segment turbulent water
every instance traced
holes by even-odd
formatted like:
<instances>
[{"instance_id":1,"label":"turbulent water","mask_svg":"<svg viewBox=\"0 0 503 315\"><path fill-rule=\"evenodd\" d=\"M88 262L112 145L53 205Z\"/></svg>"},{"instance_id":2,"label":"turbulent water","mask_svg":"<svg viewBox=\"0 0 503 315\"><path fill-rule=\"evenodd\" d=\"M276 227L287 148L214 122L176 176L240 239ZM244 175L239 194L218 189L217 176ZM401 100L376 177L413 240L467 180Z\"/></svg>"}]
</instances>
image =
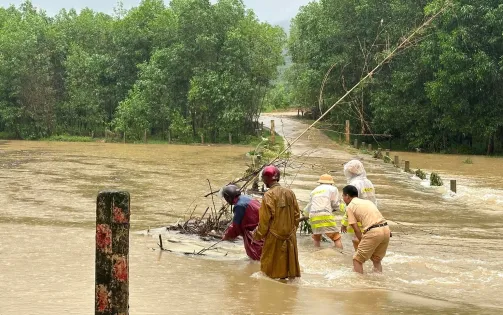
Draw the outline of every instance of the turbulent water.
<instances>
[{"instance_id":1,"label":"turbulent water","mask_svg":"<svg viewBox=\"0 0 503 315\"><path fill-rule=\"evenodd\" d=\"M309 235L299 237L300 262L303 274L301 279L287 285L269 280L259 273L259 264L248 261L240 242L222 243L206 257L188 257L175 252L198 250L209 245L195 237L184 237L164 232L163 226L189 214L194 208L200 213L213 201L202 197L209 189L206 178L216 187L240 176L246 167L248 147L109 144L99 143L58 143L3 141L0 147L0 314L92 314L94 307L94 246L95 200L98 190L109 188L125 189L131 193L132 225L130 257L130 314L360 314L364 313L383 314L493 314L503 311L503 303L498 296L503 289L503 248L502 242L503 192L502 187L503 159L472 157L473 164L463 163L467 156L428 155L417 153L391 153L411 162L411 167L440 172L446 187L434 187L391 166L361 155L369 177L375 183L380 209L390 223L394 233L381 275L371 273L369 263L363 276L351 273L351 239L344 237L345 248L342 253L335 251L326 243L321 251L313 249ZM358 154L338 146L314 129L300 139L293 148L293 168L288 169L283 183L294 189L301 205L305 204L318 176L330 171L340 189L345 183L341 165ZM275 118L277 130L293 140L306 126L287 117L263 117L265 123ZM176 253L157 251L157 233L164 233L165 246ZM457 179L458 194L452 195L447 188L449 179Z\"/></svg>"}]
</instances>

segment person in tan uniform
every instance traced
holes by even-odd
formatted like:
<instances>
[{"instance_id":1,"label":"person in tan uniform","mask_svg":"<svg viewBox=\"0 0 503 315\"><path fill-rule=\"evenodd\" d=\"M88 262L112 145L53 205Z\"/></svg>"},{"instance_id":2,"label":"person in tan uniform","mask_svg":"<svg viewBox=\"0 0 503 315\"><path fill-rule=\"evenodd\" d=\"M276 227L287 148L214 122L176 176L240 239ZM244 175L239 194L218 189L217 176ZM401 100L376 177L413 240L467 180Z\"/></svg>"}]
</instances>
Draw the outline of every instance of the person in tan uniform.
<instances>
[{"instance_id":1,"label":"person in tan uniform","mask_svg":"<svg viewBox=\"0 0 503 315\"><path fill-rule=\"evenodd\" d=\"M296 234L300 219L300 209L297 202L296 197L292 190L282 187L278 182L280 178L280 172L278 168L272 165L264 167L262 174L262 180L269 190L264 194L259 212L259 224L253 233L253 238L258 241L265 238L261 259L261 271L265 273L268 277L275 279L292 279L301 276L298 256L298 252Z\"/></svg>"},{"instance_id":2,"label":"person in tan uniform","mask_svg":"<svg viewBox=\"0 0 503 315\"><path fill-rule=\"evenodd\" d=\"M391 234L390 230L386 221L374 203L368 200L358 199L358 190L355 186L349 185L343 188L343 199L347 206L348 223L352 226L359 241L358 247L353 257L353 262L354 272L363 273L363 263L370 259L373 263L375 272L382 272L381 260L385 257ZM361 222L363 234L358 227L358 222Z\"/></svg>"}]
</instances>

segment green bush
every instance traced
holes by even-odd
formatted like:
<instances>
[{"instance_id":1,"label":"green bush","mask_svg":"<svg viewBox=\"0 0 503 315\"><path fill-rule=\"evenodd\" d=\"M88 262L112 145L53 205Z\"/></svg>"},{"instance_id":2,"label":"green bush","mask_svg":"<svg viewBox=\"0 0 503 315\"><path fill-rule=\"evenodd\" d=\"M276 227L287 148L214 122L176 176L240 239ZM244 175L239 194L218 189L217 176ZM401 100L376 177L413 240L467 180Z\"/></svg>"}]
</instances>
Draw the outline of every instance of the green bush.
<instances>
[{"instance_id":1,"label":"green bush","mask_svg":"<svg viewBox=\"0 0 503 315\"><path fill-rule=\"evenodd\" d=\"M56 135L41 139L44 141L52 141L71 142L93 142L96 140L91 137L79 136L72 136L68 135L64 134L66 135Z\"/></svg>"},{"instance_id":2,"label":"green bush","mask_svg":"<svg viewBox=\"0 0 503 315\"><path fill-rule=\"evenodd\" d=\"M465 164L473 164L473 160L469 157L467 158L462 162Z\"/></svg>"},{"instance_id":3,"label":"green bush","mask_svg":"<svg viewBox=\"0 0 503 315\"><path fill-rule=\"evenodd\" d=\"M443 182L439 175L436 173L432 173L430 176L430 186L443 186Z\"/></svg>"},{"instance_id":4,"label":"green bush","mask_svg":"<svg viewBox=\"0 0 503 315\"><path fill-rule=\"evenodd\" d=\"M426 173L420 169L418 169L415 171L415 175L419 178L423 180L425 180L427 177Z\"/></svg>"}]
</instances>

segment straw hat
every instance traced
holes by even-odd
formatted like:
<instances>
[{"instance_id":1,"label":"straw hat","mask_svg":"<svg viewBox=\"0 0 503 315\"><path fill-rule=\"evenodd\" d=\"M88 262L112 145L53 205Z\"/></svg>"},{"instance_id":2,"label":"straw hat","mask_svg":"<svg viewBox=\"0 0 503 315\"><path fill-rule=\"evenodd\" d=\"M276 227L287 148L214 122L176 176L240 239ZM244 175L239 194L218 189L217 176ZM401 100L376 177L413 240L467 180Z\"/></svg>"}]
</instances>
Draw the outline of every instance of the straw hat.
<instances>
[{"instance_id":1,"label":"straw hat","mask_svg":"<svg viewBox=\"0 0 503 315\"><path fill-rule=\"evenodd\" d=\"M325 174L321 175L318 181L318 183L323 184L335 184L332 176L328 174Z\"/></svg>"}]
</instances>

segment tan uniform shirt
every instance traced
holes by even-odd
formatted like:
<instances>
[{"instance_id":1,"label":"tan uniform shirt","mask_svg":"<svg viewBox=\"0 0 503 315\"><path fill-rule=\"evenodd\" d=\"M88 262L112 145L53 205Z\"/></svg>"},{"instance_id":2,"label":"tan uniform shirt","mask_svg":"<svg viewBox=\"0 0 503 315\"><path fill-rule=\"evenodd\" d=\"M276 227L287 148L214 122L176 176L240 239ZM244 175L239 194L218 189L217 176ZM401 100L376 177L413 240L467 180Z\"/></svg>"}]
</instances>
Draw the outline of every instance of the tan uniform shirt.
<instances>
[{"instance_id":1,"label":"tan uniform shirt","mask_svg":"<svg viewBox=\"0 0 503 315\"><path fill-rule=\"evenodd\" d=\"M356 222L361 222L364 230L376 224L384 223L386 221L385 219L372 201L362 199L355 197L350 203L347 208L348 221L349 225L358 223Z\"/></svg>"}]
</instances>

